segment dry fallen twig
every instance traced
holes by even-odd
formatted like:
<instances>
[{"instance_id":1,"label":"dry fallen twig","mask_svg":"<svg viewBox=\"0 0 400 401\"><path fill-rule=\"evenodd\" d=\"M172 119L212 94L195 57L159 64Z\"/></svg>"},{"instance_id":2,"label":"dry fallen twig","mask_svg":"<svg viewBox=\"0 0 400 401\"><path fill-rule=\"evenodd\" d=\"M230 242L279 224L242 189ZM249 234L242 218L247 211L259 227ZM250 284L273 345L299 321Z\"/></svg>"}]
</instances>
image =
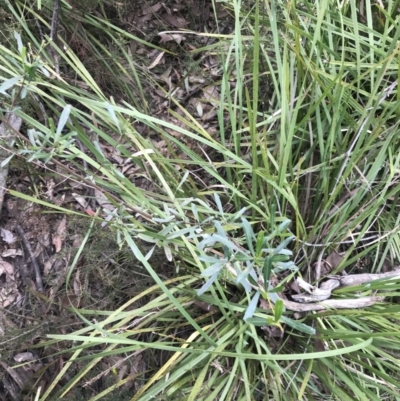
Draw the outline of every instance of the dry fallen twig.
<instances>
[{"instance_id":1,"label":"dry fallen twig","mask_svg":"<svg viewBox=\"0 0 400 401\"><path fill-rule=\"evenodd\" d=\"M362 308L373 305L378 302L382 302L385 297L381 296L373 296L371 297L364 297L356 299L330 300L326 300L321 302L315 303L301 303L283 300L285 306L287 310L298 312L318 311L334 309L357 309Z\"/></svg>"},{"instance_id":2,"label":"dry fallen twig","mask_svg":"<svg viewBox=\"0 0 400 401\"><path fill-rule=\"evenodd\" d=\"M319 292L324 292L329 291L328 299L329 298L331 290L341 287L361 285L382 278L393 278L400 277L400 270L399 266L396 266L393 271L385 273L369 274L357 274L331 278L323 283L319 289L307 283L300 279L301 287L307 290L309 294L300 294L292 297L295 299L303 299L302 303L283 300L285 307L289 310L299 312L324 310L333 309L348 309L363 308L384 300L384 296L376 296L339 300L319 299Z\"/></svg>"},{"instance_id":3,"label":"dry fallen twig","mask_svg":"<svg viewBox=\"0 0 400 401\"><path fill-rule=\"evenodd\" d=\"M43 292L44 290L43 283L40 271L40 268L37 262L36 258L29 242L26 238L25 233L22 227L18 224L17 223L16 229L21 239L25 249L29 255L34 269L35 275L35 279L38 291L39 292Z\"/></svg>"}]
</instances>

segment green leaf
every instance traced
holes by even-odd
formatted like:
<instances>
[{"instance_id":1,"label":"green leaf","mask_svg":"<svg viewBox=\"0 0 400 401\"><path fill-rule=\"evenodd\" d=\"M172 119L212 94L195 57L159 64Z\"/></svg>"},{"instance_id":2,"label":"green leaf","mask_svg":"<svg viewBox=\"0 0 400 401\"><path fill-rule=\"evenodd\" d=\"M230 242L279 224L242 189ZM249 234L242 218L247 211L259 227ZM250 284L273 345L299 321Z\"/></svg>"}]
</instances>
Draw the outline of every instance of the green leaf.
<instances>
[{"instance_id":1,"label":"green leaf","mask_svg":"<svg viewBox=\"0 0 400 401\"><path fill-rule=\"evenodd\" d=\"M14 154L11 154L10 156L5 159L1 162L0 167L3 168L7 165L8 165L11 160L14 156Z\"/></svg>"},{"instance_id":2,"label":"green leaf","mask_svg":"<svg viewBox=\"0 0 400 401\"><path fill-rule=\"evenodd\" d=\"M310 335L314 335L317 331L312 327L302 323L296 320L291 319L286 316L282 315L280 319L281 319L282 323L286 324L292 328L300 332Z\"/></svg>"},{"instance_id":3,"label":"green leaf","mask_svg":"<svg viewBox=\"0 0 400 401\"><path fill-rule=\"evenodd\" d=\"M71 112L72 106L70 105L66 105L63 110L60 116L55 135L55 142L58 142L61 134L67 122L68 122L69 116Z\"/></svg>"},{"instance_id":4,"label":"green leaf","mask_svg":"<svg viewBox=\"0 0 400 401\"><path fill-rule=\"evenodd\" d=\"M264 240L265 236L264 231L259 231L257 235L256 244L256 255L257 257L261 256L262 251L264 244Z\"/></svg>"},{"instance_id":5,"label":"green leaf","mask_svg":"<svg viewBox=\"0 0 400 401\"><path fill-rule=\"evenodd\" d=\"M268 255L264 260L263 271L263 276L265 286L269 282L272 270L273 265L272 262L272 257Z\"/></svg>"},{"instance_id":6,"label":"green leaf","mask_svg":"<svg viewBox=\"0 0 400 401\"><path fill-rule=\"evenodd\" d=\"M257 307L260 296L260 292L258 290L254 295L251 301L248 306L244 315L243 320L246 321L250 318L254 316L253 315Z\"/></svg>"},{"instance_id":7,"label":"green leaf","mask_svg":"<svg viewBox=\"0 0 400 401\"><path fill-rule=\"evenodd\" d=\"M254 255L253 241L254 242L255 241L255 237L254 232L252 228L247 219L243 218L242 217L242 222L245 236L246 240L247 249Z\"/></svg>"},{"instance_id":8,"label":"green leaf","mask_svg":"<svg viewBox=\"0 0 400 401\"><path fill-rule=\"evenodd\" d=\"M16 76L14 77L13 77L4 81L0 86L0 93L7 96L9 95L5 92L12 87L24 77L20 76Z\"/></svg>"},{"instance_id":9,"label":"green leaf","mask_svg":"<svg viewBox=\"0 0 400 401\"><path fill-rule=\"evenodd\" d=\"M270 220L269 225L271 229L272 230L275 225L275 217L276 209L276 205L274 202L271 206L270 213Z\"/></svg>"},{"instance_id":10,"label":"green leaf","mask_svg":"<svg viewBox=\"0 0 400 401\"><path fill-rule=\"evenodd\" d=\"M276 254L278 254L286 248L289 243L295 238L295 236L291 236L287 238L277 247L276 248L274 252ZM289 222L290 224L290 221Z\"/></svg>"},{"instance_id":11,"label":"green leaf","mask_svg":"<svg viewBox=\"0 0 400 401\"><path fill-rule=\"evenodd\" d=\"M19 33L15 31L14 32L14 38L16 39L17 43L17 47L20 54L21 54L23 49L23 45L21 37Z\"/></svg>"},{"instance_id":12,"label":"green leaf","mask_svg":"<svg viewBox=\"0 0 400 401\"><path fill-rule=\"evenodd\" d=\"M271 293L273 293L282 292L285 288L285 286L281 286L283 285L275 287L274 288L270 287L268 290L269 295Z\"/></svg>"},{"instance_id":13,"label":"green leaf","mask_svg":"<svg viewBox=\"0 0 400 401\"><path fill-rule=\"evenodd\" d=\"M281 317L284 310L284 304L281 298L275 302L274 311L274 318L276 323L278 323Z\"/></svg>"},{"instance_id":14,"label":"green leaf","mask_svg":"<svg viewBox=\"0 0 400 401\"><path fill-rule=\"evenodd\" d=\"M291 223L291 221L290 220L287 220L283 221L279 226L277 230L279 234L280 233L281 233L286 230ZM289 238L293 239L292 237Z\"/></svg>"},{"instance_id":15,"label":"green leaf","mask_svg":"<svg viewBox=\"0 0 400 401\"><path fill-rule=\"evenodd\" d=\"M219 193L214 193L214 199L217 206L218 210L223 217L224 214L224 210L222 205L221 200L218 194Z\"/></svg>"},{"instance_id":16,"label":"green leaf","mask_svg":"<svg viewBox=\"0 0 400 401\"><path fill-rule=\"evenodd\" d=\"M223 261L220 261L206 268L201 274L203 277L207 277L216 275L217 274L224 268L225 264Z\"/></svg>"},{"instance_id":17,"label":"green leaf","mask_svg":"<svg viewBox=\"0 0 400 401\"><path fill-rule=\"evenodd\" d=\"M206 292L212 285L216 280L218 278L219 272L218 272L211 276L209 280L207 280L205 284L198 290L197 295L198 296L200 296Z\"/></svg>"},{"instance_id":18,"label":"green leaf","mask_svg":"<svg viewBox=\"0 0 400 401\"><path fill-rule=\"evenodd\" d=\"M120 132L120 125L114 109L114 106L107 102L105 102L105 106L114 124L118 129Z\"/></svg>"},{"instance_id":19,"label":"green leaf","mask_svg":"<svg viewBox=\"0 0 400 401\"><path fill-rule=\"evenodd\" d=\"M284 262L288 261L289 257L286 255L278 254L274 254L276 255L270 256L272 263L275 263Z\"/></svg>"}]
</instances>

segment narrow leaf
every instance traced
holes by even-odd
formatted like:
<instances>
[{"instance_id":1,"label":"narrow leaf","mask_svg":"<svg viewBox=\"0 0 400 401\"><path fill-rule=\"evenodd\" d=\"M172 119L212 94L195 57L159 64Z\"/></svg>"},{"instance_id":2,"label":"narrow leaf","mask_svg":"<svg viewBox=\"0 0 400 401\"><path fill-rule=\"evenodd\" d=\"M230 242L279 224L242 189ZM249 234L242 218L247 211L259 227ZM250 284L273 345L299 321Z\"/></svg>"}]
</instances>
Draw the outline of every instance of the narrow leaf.
<instances>
[{"instance_id":1,"label":"narrow leaf","mask_svg":"<svg viewBox=\"0 0 400 401\"><path fill-rule=\"evenodd\" d=\"M223 263L219 262L216 263L210 266L203 271L201 275L204 277L207 277L212 276L217 274L217 276L222 269L223 269L224 265Z\"/></svg>"},{"instance_id":2,"label":"narrow leaf","mask_svg":"<svg viewBox=\"0 0 400 401\"><path fill-rule=\"evenodd\" d=\"M19 33L15 31L14 32L14 38L16 39L17 43L18 50L20 54L22 53L23 45L21 37Z\"/></svg>"},{"instance_id":3,"label":"narrow leaf","mask_svg":"<svg viewBox=\"0 0 400 401\"><path fill-rule=\"evenodd\" d=\"M274 311L274 318L276 323L278 323L281 317L284 310L284 304L282 299L280 299L275 302Z\"/></svg>"},{"instance_id":4,"label":"narrow leaf","mask_svg":"<svg viewBox=\"0 0 400 401\"><path fill-rule=\"evenodd\" d=\"M69 118L70 113L72 108L72 106L68 104L68 105L65 106L60 116L59 121L57 126L56 135L56 142L57 142Z\"/></svg>"},{"instance_id":5,"label":"narrow leaf","mask_svg":"<svg viewBox=\"0 0 400 401\"><path fill-rule=\"evenodd\" d=\"M253 297L247 309L243 318L245 321L249 318L253 317L255 311L257 307L260 296L260 292L258 290Z\"/></svg>"},{"instance_id":6,"label":"narrow leaf","mask_svg":"<svg viewBox=\"0 0 400 401\"><path fill-rule=\"evenodd\" d=\"M294 262L290 261L288 262L278 262L276 265L276 269L279 269L279 271L285 270L289 269L293 271L297 271L298 269Z\"/></svg>"},{"instance_id":7,"label":"narrow leaf","mask_svg":"<svg viewBox=\"0 0 400 401\"><path fill-rule=\"evenodd\" d=\"M291 221L287 219L288 220L283 221L279 226L278 229L278 233L281 233L282 232L290 225Z\"/></svg>"},{"instance_id":8,"label":"narrow leaf","mask_svg":"<svg viewBox=\"0 0 400 401\"><path fill-rule=\"evenodd\" d=\"M224 216L224 213L220 198L218 194L216 193L214 193L214 199L218 209L222 216L223 214Z\"/></svg>"},{"instance_id":9,"label":"narrow leaf","mask_svg":"<svg viewBox=\"0 0 400 401\"><path fill-rule=\"evenodd\" d=\"M200 289L197 293L197 296L200 296L206 292L211 286L217 278L219 273L217 273L211 277Z\"/></svg>"},{"instance_id":10,"label":"narrow leaf","mask_svg":"<svg viewBox=\"0 0 400 401\"><path fill-rule=\"evenodd\" d=\"M214 222L214 224L216 228L218 234L222 237L227 238L227 236L225 232L222 227L221 222L217 220L217 221Z\"/></svg>"},{"instance_id":11,"label":"narrow leaf","mask_svg":"<svg viewBox=\"0 0 400 401\"><path fill-rule=\"evenodd\" d=\"M302 332L309 335L314 335L316 332L314 328L298 321L293 320L283 315L281 317L281 322L286 324L296 330L300 332Z\"/></svg>"},{"instance_id":12,"label":"narrow leaf","mask_svg":"<svg viewBox=\"0 0 400 401\"><path fill-rule=\"evenodd\" d=\"M243 218L241 219L242 221L243 227L246 239L247 246L251 253L254 254L254 252L253 243L255 239L255 235L253 230L250 224L247 219Z\"/></svg>"},{"instance_id":13,"label":"narrow leaf","mask_svg":"<svg viewBox=\"0 0 400 401\"><path fill-rule=\"evenodd\" d=\"M265 286L268 282L269 282L272 269L272 258L269 256L267 256L264 261L263 272L263 276Z\"/></svg>"},{"instance_id":14,"label":"narrow leaf","mask_svg":"<svg viewBox=\"0 0 400 401\"><path fill-rule=\"evenodd\" d=\"M274 253L276 254L281 252L295 237L296 236L291 236L287 238L276 248ZM289 222L290 224L290 221Z\"/></svg>"},{"instance_id":15,"label":"narrow leaf","mask_svg":"<svg viewBox=\"0 0 400 401\"><path fill-rule=\"evenodd\" d=\"M148 261L151 257L154 252L155 248L155 246L153 246L150 250L145 256L145 260Z\"/></svg>"},{"instance_id":16,"label":"narrow leaf","mask_svg":"<svg viewBox=\"0 0 400 401\"><path fill-rule=\"evenodd\" d=\"M9 89L15 85L18 81L22 79L22 76L17 76L13 77L4 81L0 86L0 93L2 93L4 95L9 95L5 92Z\"/></svg>"},{"instance_id":17,"label":"narrow leaf","mask_svg":"<svg viewBox=\"0 0 400 401\"><path fill-rule=\"evenodd\" d=\"M110 116L111 116L112 120L113 121L115 125L118 129L120 132L120 127L119 122L116 115L113 107L110 103L106 102L105 105Z\"/></svg>"},{"instance_id":18,"label":"narrow leaf","mask_svg":"<svg viewBox=\"0 0 400 401\"><path fill-rule=\"evenodd\" d=\"M258 236L257 234L256 247L256 255L258 256L261 254L264 242L264 238L265 236L264 231L259 231Z\"/></svg>"},{"instance_id":19,"label":"narrow leaf","mask_svg":"<svg viewBox=\"0 0 400 401\"><path fill-rule=\"evenodd\" d=\"M170 247L169 247L166 245L164 245L164 250L166 257L169 262L171 262L173 259L172 253Z\"/></svg>"},{"instance_id":20,"label":"narrow leaf","mask_svg":"<svg viewBox=\"0 0 400 401\"><path fill-rule=\"evenodd\" d=\"M14 156L14 154L13 154L7 158L1 162L1 163L0 167L3 168L7 165Z\"/></svg>"},{"instance_id":21,"label":"narrow leaf","mask_svg":"<svg viewBox=\"0 0 400 401\"><path fill-rule=\"evenodd\" d=\"M244 207L238 211L236 215L232 218L232 222L234 222L245 213L248 209L247 207Z\"/></svg>"}]
</instances>

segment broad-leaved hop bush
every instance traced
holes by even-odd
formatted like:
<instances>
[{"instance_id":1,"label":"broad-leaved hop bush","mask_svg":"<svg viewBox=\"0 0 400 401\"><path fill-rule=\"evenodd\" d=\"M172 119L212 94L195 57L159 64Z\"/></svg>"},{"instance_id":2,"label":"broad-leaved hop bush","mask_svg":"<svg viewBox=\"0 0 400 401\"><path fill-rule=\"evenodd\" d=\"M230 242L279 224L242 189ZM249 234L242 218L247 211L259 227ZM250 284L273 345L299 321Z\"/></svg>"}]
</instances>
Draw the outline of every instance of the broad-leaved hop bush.
<instances>
[{"instance_id":1,"label":"broad-leaved hop bush","mask_svg":"<svg viewBox=\"0 0 400 401\"><path fill-rule=\"evenodd\" d=\"M198 245L198 249L207 255L200 256L200 260L207 264L207 268L202 272L202 276L209 278L198 292L199 296L208 290L215 282L222 273L230 280L244 289L247 294L255 293L244 316L245 320L253 316L260 296L274 304L278 303L280 309L281 301L277 293L282 290L282 286L273 287L270 280L272 274L276 276L283 271L290 270L291 274L285 278L290 279L299 268L290 259L292 252L286 247L295 238L287 230L291 222L285 218L279 225L275 225L273 215L269 225L271 232L260 231L256 234L248 220L243 215L247 209L243 209L228 222L214 220L215 232L211 234L200 234L203 238ZM230 236L224 229L224 223L237 226Z\"/></svg>"}]
</instances>

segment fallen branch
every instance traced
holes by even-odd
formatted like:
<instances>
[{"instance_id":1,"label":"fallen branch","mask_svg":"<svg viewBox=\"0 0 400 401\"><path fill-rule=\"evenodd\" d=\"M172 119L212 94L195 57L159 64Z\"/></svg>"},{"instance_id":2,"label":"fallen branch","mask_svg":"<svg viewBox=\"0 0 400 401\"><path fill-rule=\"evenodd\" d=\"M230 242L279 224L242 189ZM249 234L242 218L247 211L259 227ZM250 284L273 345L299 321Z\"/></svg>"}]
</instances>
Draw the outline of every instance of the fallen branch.
<instances>
[{"instance_id":1,"label":"fallen branch","mask_svg":"<svg viewBox=\"0 0 400 401\"><path fill-rule=\"evenodd\" d=\"M25 249L29 256L35 273L35 279L37 287L38 292L39 292L43 293L44 291L43 283L40 271L40 268L37 262L36 258L29 242L26 238L25 233L22 227L18 224L17 223L16 229L21 239Z\"/></svg>"},{"instance_id":2,"label":"fallen branch","mask_svg":"<svg viewBox=\"0 0 400 401\"><path fill-rule=\"evenodd\" d=\"M362 284L366 283L382 278L394 278L398 275L400 279L400 267L396 266L392 271L384 273L370 274L371 273L358 274L342 276L337 278L340 282L340 287L349 286L353 286Z\"/></svg>"},{"instance_id":3,"label":"fallen branch","mask_svg":"<svg viewBox=\"0 0 400 401\"><path fill-rule=\"evenodd\" d=\"M317 303L300 303L286 300L282 299L283 302L287 310L298 312L318 311L334 309L357 309L366 307L374 305L375 303L384 301L385 297L381 296L372 296L370 297L364 297L356 299L331 300L327 300Z\"/></svg>"},{"instance_id":4,"label":"fallen branch","mask_svg":"<svg viewBox=\"0 0 400 401\"><path fill-rule=\"evenodd\" d=\"M333 277L322 283L320 288L311 285L300 278L297 279L298 284L308 292L292 296L297 302L288 301L283 299L286 309L297 312L316 311L334 309L350 309L363 308L384 300L384 297L380 296L363 297L354 299L334 300L327 299L331 296L331 291L337 288L349 286L355 286L371 282L378 279L385 278L400 278L400 269L397 265L392 272L372 274L369 273L350 275L339 277Z\"/></svg>"}]
</instances>

